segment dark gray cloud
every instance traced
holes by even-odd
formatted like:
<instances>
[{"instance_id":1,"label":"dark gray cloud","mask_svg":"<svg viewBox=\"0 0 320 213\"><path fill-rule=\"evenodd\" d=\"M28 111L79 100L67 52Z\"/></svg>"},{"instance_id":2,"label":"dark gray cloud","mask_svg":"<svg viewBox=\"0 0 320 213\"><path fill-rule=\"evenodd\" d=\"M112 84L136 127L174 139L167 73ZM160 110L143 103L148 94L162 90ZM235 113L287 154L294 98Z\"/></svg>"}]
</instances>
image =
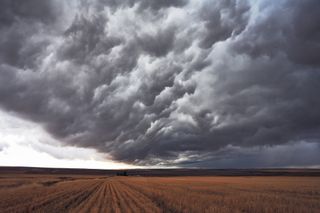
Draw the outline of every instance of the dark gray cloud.
<instances>
[{"instance_id":1,"label":"dark gray cloud","mask_svg":"<svg viewBox=\"0 0 320 213\"><path fill-rule=\"evenodd\" d=\"M113 10L121 9L129 7L131 8L135 6L139 13L145 10L151 10L153 13L158 11L164 9L172 7L181 7L187 4L189 0L125 0L121 1L113 0L104 0L98 1L92 0L94 1L80 1L80 3L81 7L85 7L89 8L90 7L100 11L107 7L112 9Z\"/></svg>"},{"instance_id":2,"label":"dark gray cloud","mask_svg":"<svg viewBox=\"0 0 320 213\"><path fill-rule=\"evenodd\" d=\"M224 0L226 1L207 1L203 6L199 13L201 17L204 21L206 28L206 32L204 33L204 37L201 42L201 46L205 48L210 48L214 43L225 40L229 38L237 35L243 31L247 24L250 13L249 12L250 8L249 3L246 1Z\"/></svg>"},{"instance_id":3,"label":"dark gray cloud","mask_svg":"<svg viewBox=\"0 0 320 213\"><path fill-rule=\"evenodd\" d=\"M231 168L266 168L297 167L311 167L318 168L320 159L319 153L320 147L318 143L306 143L302 141L301 142L292 144L285 144L273 146L244 148L231 146L228 146L214 153L200 156L194 155L189 160L182 163L177 162L177 166L188 167L210 167L222 169ZM165 165L166 162L161 162Z\"/></svg>"},{"instance_id":4,"label":"dark gray cloud","mask_svg":"<svg viewBox=\"0 0 320 213\"><path fill-rule=\"evenodd\" d=\"M320 89L319 50L319 4L316 0L298 1L284 1L267 4L265 0L255 1L229 0L209 1L108 1L69 1L65 4L58 1L45 1L28 0L21 4L16 1L2 1L0 9L0 107L15 112L22 117L39 123L54 137L67 145L94 148L100 152L110 154L116 160L145 165L160 164L218 167L225 165L229 167L264 166L290 166L290 160L268 164L263 161L273 152L282 153L284 149L310 152L309 145L318 146L320 127L320 103L317 93ZM291 165L303 165L320 164L319 158L310 158L307 162L295 157ZM265 155L256 154L255 149L262 149ZM244 156L251 153L253 157L249 159ZM249 164L251 160L257 160L257 164ZM226 162L230 158L237 159Z\"/></svg>"},{"instance_id":5,"label":"dark gray cloud","mask_svg":"<svg viewBox=\"0 0 320 213\"><path fill-rule=\"evenodd\" d=\"M153 56L159 57L163 56L169 52L170 51L171 51L174 45L175 35L175 29L173 28L163 30L161 29L154 34L156 35L142 35L140 39L139 37L141 47L144 50L149 54Z\"/></svg>"},{"instance_id":6,"label":"dark gray cloud","mask_svg":"<svg viewBox=\"0 0 320 213\"><path fill-rule=\"evenodd\" d=\"M0 2L0 34L1 32L0 44L1 48L0 57L1 62L15 66L23 67L34 66L34 62L41 53L42 48L46 45L45 38L32 38L31 36L37 31L43 29L45 25L53 23L56 18L54 13L55 9L53 6L51 1L31 0L27 0L22 2L16 1L5 0Z\"/></svg>"},{"instance_id":7,"label":"dark gray cloud","mask_svg":"<svg viewBox=\"0 0 320 213\"><path fill-rule=\"evenodd\" d=\"M179 7L184 6L187 2L187 0L150 0L137 0L134 2L138 2L141 9L146 9L150 8L154 10L158 10L163 8L174 7Z\"/></svg>"},{"instance_id":8,"label":"dark gray cloud","mask_svg":"<svg viewBox=\"0 0 320 213\"><path fill-rule=\"evenodd\" d=\"M22 21L34 21L38 22L51 23L55 18L55 10L54 6L51 1L31 0L19 1L3 0L0 4L0 19L1 27L7 27Z\"/></svg>"}]
</instances>

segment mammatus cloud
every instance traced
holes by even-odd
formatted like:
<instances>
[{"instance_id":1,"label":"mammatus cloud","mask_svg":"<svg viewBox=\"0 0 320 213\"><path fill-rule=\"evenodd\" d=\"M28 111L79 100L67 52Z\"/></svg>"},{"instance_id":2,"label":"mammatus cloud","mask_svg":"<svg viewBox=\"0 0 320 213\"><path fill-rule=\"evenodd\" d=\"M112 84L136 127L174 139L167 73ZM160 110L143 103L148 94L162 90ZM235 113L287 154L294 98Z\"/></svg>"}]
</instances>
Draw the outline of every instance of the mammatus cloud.
<instances>
[{"instance_id":1,"label":"mammatus cloud","mask_svg":"<svg viewBox=\"0 0 320 213\"><path fill-rule=\"evenodd\" d=\"M216 155L222 151L226 158L238 150L266 149L267 153L285 147L298 146L297 150L311 150L300 147L310 143L317 147L320 136L320 100L317 93L320 89L320 27L320 3L316 0L294 1L284 0L270 3L269 1L217 0L198 1L188 0L162 1L133 0L121 1L103 0L79 1L75 0L64 2L53 0L48 1L32 0L19 1L5 0L0 2L0 106L4 109L16 112L22 117L40 123L55 138L68 145L93 148L100 152L112 155L115 160L145 165L177 163L183 165L191 161L208 166L208 158L214 164Z\"/></svg>"}]
</instances>

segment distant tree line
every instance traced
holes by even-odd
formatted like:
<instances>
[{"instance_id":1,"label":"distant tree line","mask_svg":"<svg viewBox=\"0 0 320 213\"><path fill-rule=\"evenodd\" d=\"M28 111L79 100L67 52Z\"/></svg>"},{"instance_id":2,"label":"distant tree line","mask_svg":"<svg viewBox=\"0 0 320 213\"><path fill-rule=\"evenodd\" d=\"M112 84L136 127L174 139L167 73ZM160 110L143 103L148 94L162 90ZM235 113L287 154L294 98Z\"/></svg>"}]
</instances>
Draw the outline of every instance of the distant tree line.
<instances>
[{"instance_id":1,"label":"distant tree line","mask_svg":"<svg viewBox=\"0 0 320 213\"><path fill-rule=\"evenodd\" d=\"M118 176L128 176L127 171L119 171L115 174Z\"/></svg>"}]
</instances>

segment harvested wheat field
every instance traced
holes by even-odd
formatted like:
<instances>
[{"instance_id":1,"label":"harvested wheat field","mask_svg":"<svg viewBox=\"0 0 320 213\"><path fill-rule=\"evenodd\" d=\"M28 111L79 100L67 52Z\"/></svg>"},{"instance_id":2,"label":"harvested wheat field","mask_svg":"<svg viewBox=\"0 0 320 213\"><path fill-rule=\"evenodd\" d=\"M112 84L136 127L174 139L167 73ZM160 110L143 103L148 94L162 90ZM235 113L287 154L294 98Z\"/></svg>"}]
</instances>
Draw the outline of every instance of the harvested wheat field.
<instances>
[{"instance_id":1,"label":"harvested wheat field","mask_svg":"<svg viewBox=\"0 0 320 213\"><path fill-rule=\"evenodd\" d=\"M189 177L185 176L175 177L123 177L113 176L107 177L103 176L59 175L43 175L22 174L18 175L0 175L0 212L119 212L245 212L309 212L320 212L320 177Z\"/></svg>"}]
</instances>

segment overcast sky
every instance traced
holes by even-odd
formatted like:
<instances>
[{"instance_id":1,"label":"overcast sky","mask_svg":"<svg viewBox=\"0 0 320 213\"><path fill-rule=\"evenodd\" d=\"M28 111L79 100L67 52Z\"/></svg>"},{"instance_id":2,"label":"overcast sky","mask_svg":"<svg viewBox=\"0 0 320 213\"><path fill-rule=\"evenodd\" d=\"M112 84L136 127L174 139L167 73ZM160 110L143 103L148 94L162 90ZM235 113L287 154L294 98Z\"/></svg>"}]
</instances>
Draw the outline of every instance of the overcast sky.
<instances>
[{"instance_id":1,"label":"overcast sky","mask_svg":"<svg viewBox=\"0 0 320 213\"><path fill-rule=\"evenodd\" d=\"M320 167L320 0L154 0L67 0L0 0L0 165L17 165L63 167L120 168L136 166L175 167L240 168L265 167Z\"/></svg>"}]
</instances>

